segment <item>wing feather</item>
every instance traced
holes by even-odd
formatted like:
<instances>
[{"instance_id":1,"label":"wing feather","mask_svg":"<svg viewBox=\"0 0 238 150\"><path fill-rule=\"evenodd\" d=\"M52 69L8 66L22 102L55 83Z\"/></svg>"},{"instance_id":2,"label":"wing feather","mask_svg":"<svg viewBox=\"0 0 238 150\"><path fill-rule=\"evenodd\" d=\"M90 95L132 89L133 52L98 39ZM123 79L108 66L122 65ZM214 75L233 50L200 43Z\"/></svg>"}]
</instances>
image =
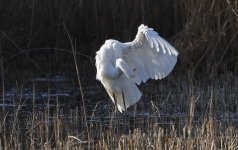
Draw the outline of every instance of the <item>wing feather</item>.
<instances>
[{"instance_id":1,"label":"wing feather","mask_svg":"<svg viewBox=\"0 0 238 150\"><path fill-rule=\"evenodd\" d=\"M130 67L135 68L135 73L134 82L137 84L141 84L141 82L146 82L149 78L154 79L161 79L165 77L171 72L175 65L177 61L178 51L170 44L164 39L158 35L159 34L152 29L153 28L149 28L146 26L142 25L138 28L138 32L134 41L127 43L125 43L125 60L128 64Z\"/></svg>"}]
</instances>

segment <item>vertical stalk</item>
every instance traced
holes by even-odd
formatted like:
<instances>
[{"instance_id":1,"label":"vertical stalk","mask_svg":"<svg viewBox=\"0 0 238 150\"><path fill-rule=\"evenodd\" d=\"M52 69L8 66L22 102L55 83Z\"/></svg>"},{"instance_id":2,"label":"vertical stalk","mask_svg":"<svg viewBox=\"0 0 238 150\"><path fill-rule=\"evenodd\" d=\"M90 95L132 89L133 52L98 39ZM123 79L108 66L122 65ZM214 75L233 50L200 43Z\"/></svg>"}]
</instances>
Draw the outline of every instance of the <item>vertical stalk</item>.
<instances>
[{"instance_id":1,"label":"vertical stalk","mask_svg":"<svg viewBox=\"0 0 238 150\"><path fill-rule=\"evenodd\" d=\"M0 41L0 53L1 57L0 55L1 59L0 60L1 64L1 68L2 84L2 93L3 109L3 118L5 118L5 119L2 120L4 120L2 130L3 128L3 141L4 149L7 149L7 145L6 132L6 123L5 125L6 121L5 123L6 120L5 104L5 87L4 74L3 59L2 53L1 42L1 38Z\"/></svg>"},{"instance_id":2,"label":"vertical stalk","mask_svg":"<svg viewBox=\"0 0 238 150\"><path fill-rule=\"evenodd\" d=\"M28 42L27 46L28 48L29 49L31 45L32 37L33 30L34 16L34 15L35 1L36 0L32 0L32 10L31 15L30 26L30 30Z\"/></svg>"},{"instance_id":3,"label":"vertical stalk","mask_svg":"<svg viewBox=\"0 0 238 150\"><path fill-rule=\"evenodd\" d=\"M76 42L74 45L73 42L66 27L65 28L65 24L64 27L66 31L70 41L71 47L73 54L74 61L75 65L76 72L77 74L78 82L80 89L81 98L83 107L84 118L86 126L88 139L88 149L90 149L90 137L88 124L87 120L87 116L85 106L84 97L83 88L80 77L79 72L78 63L77 65L76 50Z\"/></svg>"},{"instance_id":4,"label":"vertical stalk","mask_svg":"<svg viewBox=\"0 0 238 150\"><path fill-rule=\"evenodd\" d=\"M31 119L32 123L31 121L32 128L31 126L32 130L30 133L31 143L30 145L32 150L33 148L34 150L34 129L33 131L34 127L35 120L34 122L35 116L35 84L33 80L33 89L32 93L33 91L32 96L32 102L33 100L32 104L33 102L32 106L33 104L32 109L32 121Z\"/></svg>"}]
</instances>

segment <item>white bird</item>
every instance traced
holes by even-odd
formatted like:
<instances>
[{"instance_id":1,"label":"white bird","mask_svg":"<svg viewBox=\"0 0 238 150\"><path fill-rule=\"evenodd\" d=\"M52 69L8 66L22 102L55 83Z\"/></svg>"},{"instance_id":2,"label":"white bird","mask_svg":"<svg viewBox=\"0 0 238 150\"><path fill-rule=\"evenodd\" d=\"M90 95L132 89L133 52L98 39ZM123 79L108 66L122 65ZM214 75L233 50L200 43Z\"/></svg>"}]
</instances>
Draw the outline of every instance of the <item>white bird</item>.
<instances>
[{"instance_id":1,"label":"white bird","mask_svg":"<svg viewBox=\"0 0 238 150\"><path fill-rule=\"evenodd\" d=\"M149 78L154 79L163 79L171 72L175 65L177 61L178 51L170 44L166 40L159 36L157 32L143 24L139 26L137 34L135 38L132 42L122 43L118 41L114 40L106 40L102 46L99 51L96 52L96 67L97 71L96 78L98 80L102 83L114 104L116 103L117 108L121 112L126 110L130 106L138 102L142 95L137 86L143 82L145 83Z\"/></svg>"}]
</instances>

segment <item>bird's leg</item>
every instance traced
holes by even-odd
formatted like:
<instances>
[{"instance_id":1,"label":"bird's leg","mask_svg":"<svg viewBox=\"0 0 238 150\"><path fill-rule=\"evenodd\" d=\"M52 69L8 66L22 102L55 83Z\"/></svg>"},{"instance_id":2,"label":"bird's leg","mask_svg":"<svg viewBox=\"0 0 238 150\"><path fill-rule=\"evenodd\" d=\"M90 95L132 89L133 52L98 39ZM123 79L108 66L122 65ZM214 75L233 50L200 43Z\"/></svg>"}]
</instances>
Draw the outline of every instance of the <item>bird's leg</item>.
<instances>
[{"instance_id":1,"label":"bird's leg","mask_svg":"<svg viewBox=\"0 0 238 150\"><path fill-rule=\"evenodd\" d=\"M127 110L125 102L124 94L122 90L122 97L124 105L125 115L125 126L127 126L123 129L125 129L124 131L126 134L128 130L127 121Z\"/></svg>"},{"instance_id":2,"label":"bird's leg","mask_svg":"<svg viewBox=\"0 0 238 150\"><path fill-rule=\"evenodd\" d=\"M113 94L114 104L115 108L114 109L114 113L116 113L117 107L117 102L116 97L114 92Z\"/></svg>"},{"instance_id":3,"label":"bird's leg","mask_svg":"<svg viewBox=\"0 0 238 150\"><path fill-rule=\"evenodd\" d=\"M116 129L116 137L114 138L116 138L119 132L119 118L117 106L117 101L115 93L113 93L114 103L115 101L114 105L115 103L115 108L114 112L115 114L115 119L116 127L115 125ZM116 139L116 141L117 141L117 140Z\"/></svg>"}]
</instances>

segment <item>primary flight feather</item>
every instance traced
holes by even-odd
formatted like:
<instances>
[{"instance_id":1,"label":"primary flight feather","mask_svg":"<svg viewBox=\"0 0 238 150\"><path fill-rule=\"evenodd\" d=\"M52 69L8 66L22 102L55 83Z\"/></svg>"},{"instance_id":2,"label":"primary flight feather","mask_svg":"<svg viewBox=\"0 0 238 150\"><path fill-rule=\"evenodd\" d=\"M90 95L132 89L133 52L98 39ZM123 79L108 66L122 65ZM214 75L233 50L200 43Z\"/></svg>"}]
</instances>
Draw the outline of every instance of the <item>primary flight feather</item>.
<instances>
[{"instance_id":1,"label":"primary flight feather","mask_svg":"<svg viewBox=\"0 0 238 150\"><path fill-rule=\"evenodd\" d=\"M149 78L154 79L162 79L170 73L174 67L177 61L178 51L170 44L166 40L159 36L157 32L143 24L139 26L137 34L135 38L132 42L122 43L118 41L114 40L106 40L102 46L99 51L96 52L96 66L97 70L96 79L100 81L103 85L108 93L113 102L117 107L120 112L124 111L130 106L138 102L141 97L141 93L136 85L140 85L142 82L146 82Z\"/></svg>"}]
</instances>

